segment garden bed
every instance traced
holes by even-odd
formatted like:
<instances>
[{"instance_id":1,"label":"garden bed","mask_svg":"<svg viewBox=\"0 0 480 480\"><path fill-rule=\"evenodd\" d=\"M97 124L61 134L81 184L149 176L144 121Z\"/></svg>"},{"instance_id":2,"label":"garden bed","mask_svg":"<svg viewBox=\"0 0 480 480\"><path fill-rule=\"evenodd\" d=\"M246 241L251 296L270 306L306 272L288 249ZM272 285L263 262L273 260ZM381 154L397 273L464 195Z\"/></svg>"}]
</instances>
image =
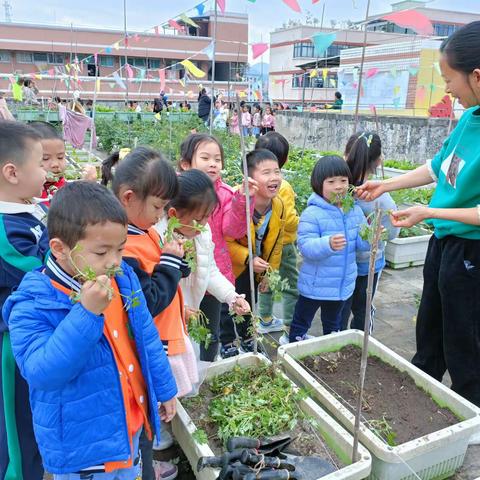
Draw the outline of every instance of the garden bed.
<instances>
[{"instance_id":1,"label":"garden bed","mask_svg":"<svg viewBox=\"0 0 480 480\"><path fill-rule=\"evenodd\" d=\"M325 480L342 479L359 479L366 478L370 471L370 457L363 447L359 448L360 459L352 465L351 461L353 438L314 402L303 394L278 370L274 372L269 361L261 355L246 354L239 357L218 362L208 368L205 383L201 386L199 397L183 400L177 407L177 414L173 423L173 432L195 471L199 457L216 455L223 451L223 442L231 435L263 437L289 433L297 439L291 444L292 451L298 454L320 456L336 467L335 472L319 477ZM219 471L203 470L197 473L197 478L204 480L216 479ZM271 395L268 395L268 385L272 386ZM242 410L248 405L251 413ZM262 381L270 376L270 383ZM241 382L245 383L242 390Z\"/></svg>"},{"instance_id":2,"label":"garden bed","mask_svg":"<svg viewBox=\"0 0 480 480\"><path fill-rule=\"evenodd\" d=\"M415 479L417 474L422 480L446 478L462 465L470 436L480 430L480 410L476 407L415 367L373 338L369 342L369 359L366 377L366 387L359 438L372 454L372 479L398 480ZM363 332L350 330L344 332L280 347L278 353L287 372L295 382L308 390L310 394L349 430L353 432L354 418L351 405L355 404L356 393L359 371L358 351L363 343ZM320 360L311 360L312 356Z\"/></svg>"},{"instance_id":3,"label":"garden bed","mask_svg":"<svg viewBox=\"0 0 480 480\"><path fill-rule=\"evenodd\" d=\"M431 232L425 229L417 228L414 236L408 236L410 229L402 229L399 237L388 241L385 248L385 257L387 265L394 269L399 269L414 266L419 266L424 264L429 242L431 237Z\"/></svg>"}]
</instances>

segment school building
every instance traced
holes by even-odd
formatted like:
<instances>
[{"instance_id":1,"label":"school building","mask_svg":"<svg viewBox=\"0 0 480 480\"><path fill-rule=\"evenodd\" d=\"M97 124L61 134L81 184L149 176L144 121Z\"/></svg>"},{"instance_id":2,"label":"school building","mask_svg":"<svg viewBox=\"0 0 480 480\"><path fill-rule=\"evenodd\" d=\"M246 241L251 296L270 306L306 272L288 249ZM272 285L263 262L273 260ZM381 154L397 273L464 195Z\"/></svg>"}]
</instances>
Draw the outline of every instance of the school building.
<instances>
[{"instance_id":1,"label":"school building","mask_svg":"<svg viewBox=\"0 0 480 480\"><path fill-rule=\"evenodd\" d=\"M0 90L8 91L13 78L26 76L34 79L39 90L38 98L71 98L73 91L78 90L82 99L92 99L97 88L97 101L123 101L128 93L128 99L144 101L158 97L162 87L171 100L197 100L199 86L210 87L212 68L211 55L214 20L214 13L205 11L202 16L191 17L197 26L177 20L183 31L167 26L154 26L147 32L129 31L125 42L124 31L77 27L37 25L16 23L0 23ZM248 84L243 80L248 58L248 15L224 12L218 14L216 34L215 73L216 89L226 95L246 90ZM185 74L185 68L179 62L189 57L194 65L207 74L200 79ZM160 70L167 67L163 84ZM95 53L97 60L97 71L95 67Z\"/></svg>"}]
</instances>

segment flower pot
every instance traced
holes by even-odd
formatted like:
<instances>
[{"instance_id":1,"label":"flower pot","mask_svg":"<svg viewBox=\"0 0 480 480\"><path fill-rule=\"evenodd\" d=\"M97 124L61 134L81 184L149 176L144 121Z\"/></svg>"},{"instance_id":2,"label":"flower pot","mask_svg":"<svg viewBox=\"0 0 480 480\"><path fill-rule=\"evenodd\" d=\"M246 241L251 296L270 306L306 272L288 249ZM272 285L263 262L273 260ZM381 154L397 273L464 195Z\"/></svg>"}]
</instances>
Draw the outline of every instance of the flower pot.
<instances>
[{"instance_id":1,"label":"flower pot","mask_svg":"<svg viewBox=\"0 0 480 480\"><path fill-rule=\"evenodd\" d=\"M360 428L359 441L372 453L372 471L369 478L376 480L413 480L419 477L423 480L443 479L452 475L462 465L471 434L480 431L480 409L417 368L375 339L370 338L368 354L378 357L384 362L405 373L414 380L415 384L434 399L437 404L448 408L458 417L464 419L456 424L396 446L390 446L377 437L371 428L362 423ZM348 345L355 345L361 348L363 343L363 332L356 330L342 332L279 347L278 354L281 362L288 375L299 385L307 389L310 395L324 407L350 431L354 429L354 415L331 392L331 387L319 383L299 362L303 358L329 352L335 352Z\"/></svg>"},{"instance_id":2,"label":"flower pot","mask_svg":"<svg viewBox=\"0 0 480 480\"><path fill-rule=\"evenodd\" d=\"M428 244L432 234L427 234L418 236L403 238L396 238L388 241L385 250L385 256L388 266L394 269L399 269L414 266L424 265Z\"/></svg>"},{"instance_id":3,"label":"flower pot","mask_svg":"<svg viewBox=\"0 0 480 480\"><path fill-rule=\"evenodd\" d=\"M366 478L370 472L371 466L371 457L365 448L360 444L358 452L361 459L351 464L353 437L334 420L310 398L298 401L300 408L311 418L315 420L318 434L346 466L332 473L322 477L322 480L358 479L358 480ZM197 464L200 457L215 455L211 447L207 444L199 444L191 435L196 429L195 425L181 403L177 401L177 413L172 422L172 426L175 437L188 459L198 479L203 480L215 480L218 476L219 470L207 469L197 472ZM206 380L231 370L236 366L251 367L264 363L271 363L264 356L250 353L213 363L206 371Z\"/></svg>"}]
</instances>

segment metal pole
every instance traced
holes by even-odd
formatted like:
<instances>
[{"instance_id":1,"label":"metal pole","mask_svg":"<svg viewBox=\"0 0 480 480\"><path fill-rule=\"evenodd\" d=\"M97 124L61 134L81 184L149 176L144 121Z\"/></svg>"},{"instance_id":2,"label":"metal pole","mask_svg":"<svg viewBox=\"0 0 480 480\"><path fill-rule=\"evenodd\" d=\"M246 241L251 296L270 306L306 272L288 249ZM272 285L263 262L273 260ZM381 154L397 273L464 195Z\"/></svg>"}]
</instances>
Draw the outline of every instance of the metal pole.
<instances>
[{"instance_id":1,"label":"metal pole","mask_svg":"<svg viewBox=\"0 0 480 480\"><path fill-rule=\"evenodd\" d=\"M368 0L367 5L365 18L364 31L363 43L361 61L359 75L358 89L357 94L355 111L355 115L354 132L357 132L359 109L360 97L361 93L363 72L364 65L365 59L365 55L367 36L367 25L371 0Z\"/></svg>"},{"instance_id":2,"label":"metal pole","mask_svg":"<svg viewBox=\"0 0 480 480\"><path fill-rule=\"evenodd\" d=\"M124 10L124 52L125 50L124 58L125 66L128 62L128 58L126 45L128 32L127 31L127 0L124 0L123 4ZM126 88L125 95L125 103L128 110L129 98L129 79L125 77L125 84ZM128 138L129 145L130 145L131 137L131 118L127 111Z\"/></svg>"},{"instance_id":3,"label":"metal pole","mask_svg":"<svg viewBox=\"0 0 480 480\"><path fill-rule=\"evenodd\" d=\"M240 140L244 181L244 189L246 200L246 211L247 233L248 255L248 263L251 299L252 326L253 328L253 344L254 354L258 354L258 338L256 325L257 311L255 299L254 271L253 268L253 241L251 231L250 195L248 181L248 171L246 157L246 150L242 128L240 128ZM240 99L237 93L236 98L237 111L240 112Z\"/></svg>"},{"instance_id":4,"label":"metal pole","mask_svg":"<svg viewBox=\"0 0 480 480\"><path fill-rule=\"evenodd\" d=\"M218 8L216 0L214 0L214 17L213 34L213 38L212 43L213 41L212 58L212 67L211 90L211 103L210 110L209 127L209 131L210 135L212 134L213 120L214 97L215 77L215 62L216 46L217 24L217 13Z\"/></svg>"},{"instance_id":5,"label":"metal pole","mask_svg":"<svg viewBox=\"0 0 480 480\"><path fill-rule=\"evenodd\" d=\"M95 79L94 92L92 108L92 122L94 125L95 121L95 116L96 104L97 96L98 72L97 62L95 62ZM89 160L91 159L93 146L93 135L92 131L90 131L91 135L90 137L89 148Z\"/></svg>"}]
</instances>

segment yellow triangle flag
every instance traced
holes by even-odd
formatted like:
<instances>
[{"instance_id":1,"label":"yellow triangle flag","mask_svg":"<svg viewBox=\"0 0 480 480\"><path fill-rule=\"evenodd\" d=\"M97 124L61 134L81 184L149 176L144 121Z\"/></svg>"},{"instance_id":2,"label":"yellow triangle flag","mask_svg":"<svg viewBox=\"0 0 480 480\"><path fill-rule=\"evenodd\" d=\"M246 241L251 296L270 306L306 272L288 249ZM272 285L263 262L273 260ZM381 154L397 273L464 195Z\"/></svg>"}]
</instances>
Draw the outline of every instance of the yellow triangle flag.
<instances>
[{"instance_id":1,"label":"yellow triangle flag","mask_svg":"<svg viewBox=\"0 0 480 480\"><path fill-rule=\"evenodd\" d=\"M96 88L97 92L100 92L101 88L101 82L99 78L97 78L96 83Z\"/></svg>"},{"instance_id":2,"label":"yellow triangle flag","mask_svg":"<svg viewBox=\"0 0 480 480\"><path fill-rule=\"evenodd\" d=\"M244 91L239 91L238 94L239 97L242 98L246 97L246 92Z\"/></svg>"},{"instance_id":3,"label":"yellow triangle flag","mask_svg":"<svg viewBox=\"0 0 480 480\"><path fill-rule=\"evenodd\" d=\"M70 64L66 64L65 67L65 69L68 71L66 72L70 72Z\"/></svg>"},{"instance_id":4,"label":"yellow triangle flag","mask_svg":"<svg viewBox=\"0 0 480 480\"><path fill-rule=\"evenodd\" d=\"M180 16L180 18L183 22L192 26L196 28L199 28L199 25L197 24L190 18L184 13L183 12Z\"/></svg>"},{"instance_id":5,"label":"yellow triangle flag","mask_svg":"<svg viewBox=\"0 0 480 480\"><path fill-rule=\"evenodd\" d=\"M42 75L38 74L35 74L35 79L41 80L43 78Z\"/></svg>"},{"instance_id":6,"label":"yellow triangle flag","mask_svg":"<svg viewBox=\"0 0 480 480\"><path fill-rule=\"evenodd\" d=\"M182 78L180 78L179 81L181 85L185 88L185 80Z\"/></svg>"},{"instance_id":7,"label":"yellow triangle flag","mask_svg":"<svg viewBox=\"0 0 480 480\"><path fill-rule=\"evenodd\" d=\"M115 50L119 50L119 42L115 42L114 46Z\"/></svg>"},{"instance_id":8,"label":"yellow triangle flag","mask_svg":"<svg viewBox=\"0 0 480 480\"><path fill-rule=\"evenodd\" d=\"M180 62L186 69L187 71L197 78L202 78L205 76L205 72L200 69L189 60L187 59Z\"/></svg>"},{"instance_id":9,"label":"yellow triangle flag","mask_svg":"<svg viewBox=\"0 0 480 480\"><path fill-rule=\"evenodd\" d=\"M317 76L318 74L317 70L316 69L312 69L314 70L311 70L310 74L310 78L313 78Z\"/></svg>"},{"instance_id":10,"label":"yellow triangle flag","mask_svg":"<svg viewBox=\"0 0 480 480\"><path fill-rule=\"evenodd\" d=\"M322 71L322 75L325 82L326 79L328 74L328 70L327 68L323 68Z\"/></svg>"}]
</instances>

